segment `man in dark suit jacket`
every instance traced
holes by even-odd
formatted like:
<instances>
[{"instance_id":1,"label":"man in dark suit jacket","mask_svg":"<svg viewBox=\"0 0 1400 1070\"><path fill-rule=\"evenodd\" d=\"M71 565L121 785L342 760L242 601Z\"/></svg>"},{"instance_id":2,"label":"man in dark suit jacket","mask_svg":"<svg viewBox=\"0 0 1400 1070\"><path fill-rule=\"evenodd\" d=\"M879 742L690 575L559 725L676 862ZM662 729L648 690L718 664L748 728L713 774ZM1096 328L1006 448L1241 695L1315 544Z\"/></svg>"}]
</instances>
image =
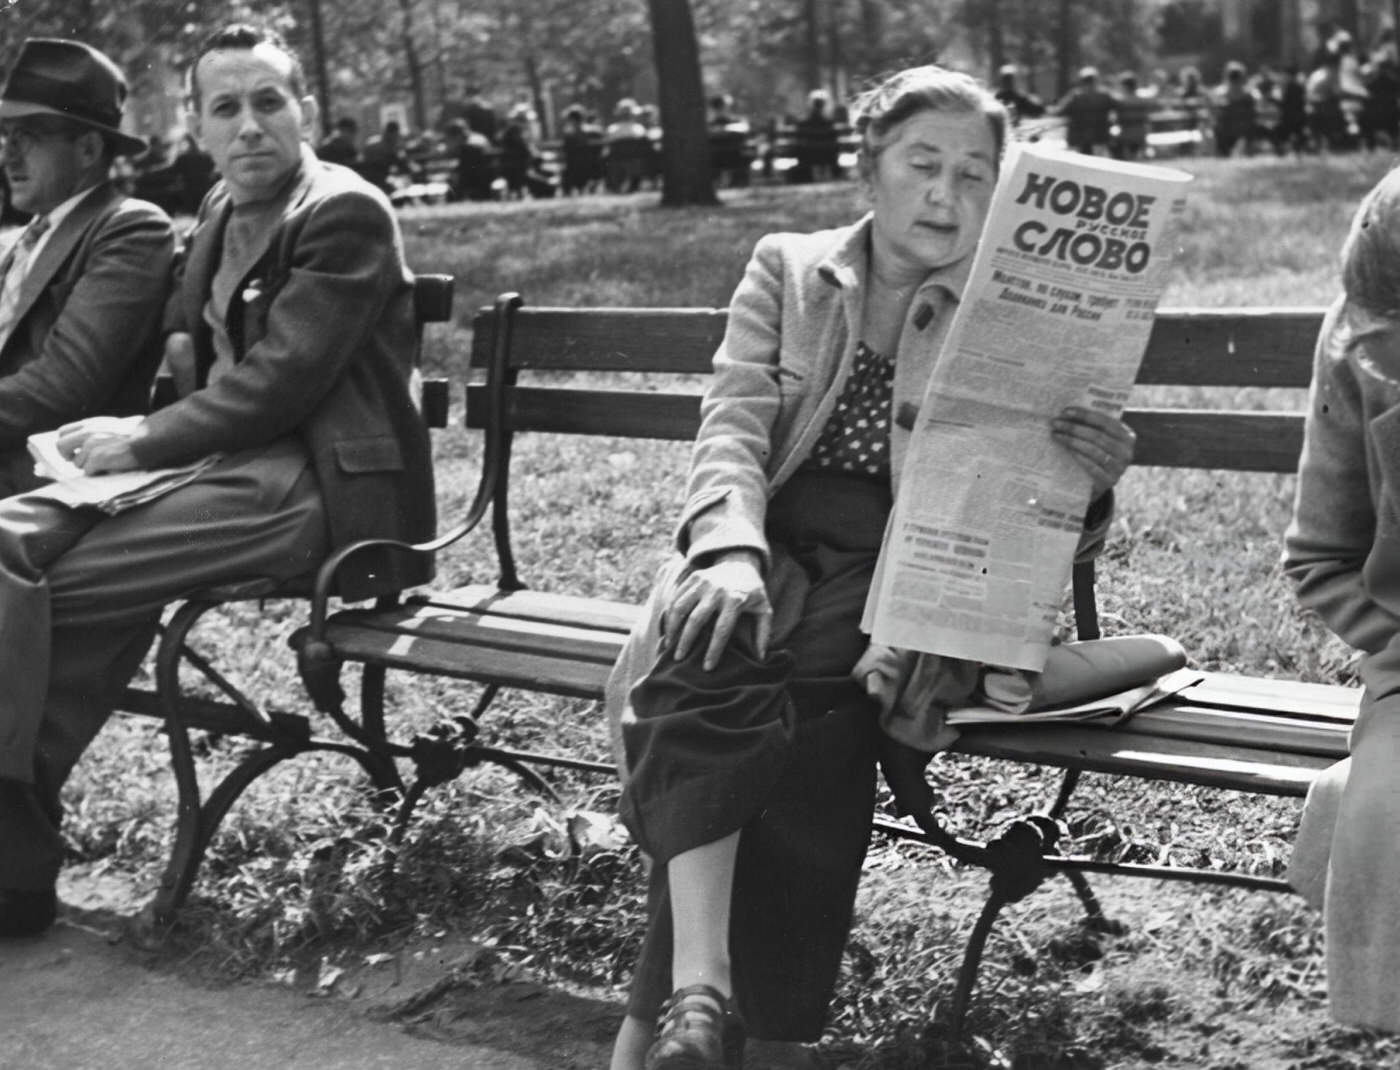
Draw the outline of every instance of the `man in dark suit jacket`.
<instances>
[{"instance_id":1,"label":"man in dark suit jacket","mask_svg":"<svg viewBox=\"0 0 1400 1070\"><path fill-rule=\"evenodd\" d=\"M39 485L25 444L28 436L95 413L144 413L159 352L158 325L169 285L174 239L170 219L155 205L125 197L107 180L113 157L144 150L144 143L118 129L127 88L123 76L107 57L76 41L36 38L25 42L0 94L0 157L16 206L34 217L0 265L0 498Z\"/></svg>"},{"instance_id":2,"label":"man in dark suit jacket","mask_svg":"<svg viewBox=\"0 0 1400 1070\"><path fill-rule=\"evenodd\" d=\"M233 25L206 40L191 75L192 122L223 177L202 205L166 319L166 359L181 395L173 403L135 422L83 421L64 430L59 448L90 473L155 468L218 454L220 459L193 481L153 501L114 516L56 505L40 490L0 503L0 673L9 694L0 698L0 935L36 934L53 921L60 849L58 789L108 715L114 695L140 663L165 603L208 584L264 578L280 582L312 571L330 549L363 538L425 539L435 527L428 435L408 392L415 342L411 278L388 200L352 172L320 162L305 141L314 130L315 110L296 59L270 31ZM428 579L397 557L368 555L342 582L341 595L358 600Z\"/></svg>"}]
</instances>

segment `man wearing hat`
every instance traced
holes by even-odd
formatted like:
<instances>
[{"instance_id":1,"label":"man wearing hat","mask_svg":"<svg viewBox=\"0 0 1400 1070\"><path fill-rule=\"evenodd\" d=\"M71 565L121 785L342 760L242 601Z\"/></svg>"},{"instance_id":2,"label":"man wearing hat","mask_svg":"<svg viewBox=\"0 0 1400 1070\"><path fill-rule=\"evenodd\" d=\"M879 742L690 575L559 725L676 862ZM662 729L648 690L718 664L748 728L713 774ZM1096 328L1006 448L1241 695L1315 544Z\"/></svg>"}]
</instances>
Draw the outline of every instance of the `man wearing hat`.
<instances>
[{"instance_id":1,"label":"man wearing hat","mask_svg":"<svg viewBox=\"0 0 1400 1070\"><path fill-rule=\"evenodd\" d=\"M158 206L124 196L107 178L115 156L143 151L146 143L119 130L126 90L124 76L106 56L77 41L35 38L25 41L0 93L0 157L15 206L33 217L0 262L0 498L38 485L26 447L27 436L94 413L127 414L145 411L159 351L158 326L169 286L174 239L171 221Z\"/></svg>"}]
</instances>

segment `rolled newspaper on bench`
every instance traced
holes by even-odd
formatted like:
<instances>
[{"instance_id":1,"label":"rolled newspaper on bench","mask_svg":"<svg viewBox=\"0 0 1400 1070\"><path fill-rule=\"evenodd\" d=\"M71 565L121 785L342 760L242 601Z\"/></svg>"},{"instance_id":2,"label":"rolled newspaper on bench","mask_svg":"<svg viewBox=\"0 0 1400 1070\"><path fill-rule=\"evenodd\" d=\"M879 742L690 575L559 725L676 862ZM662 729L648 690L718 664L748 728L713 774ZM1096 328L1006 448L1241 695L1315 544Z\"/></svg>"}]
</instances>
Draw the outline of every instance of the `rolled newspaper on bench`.
<instances>
[{"instance_id":1,"label":"rolled newspaper on bench","mask_svg":"<svg viewBox=\"0 0 1400 1070\"><path fill-rule=\"evenodd\" d=\"M1166 635L1140 634L1064 643L1050 647L1044 668L1039 673L991 666L982 674L982 705L1005 713L1018 714L1034 709L1046 711L1099 699L1146 683L1186 666L1186 652L1176 640Z\"/></svg>"},{"instance_id":2,"label":"rolled newspaper on bench","mask_svg":"<svg viewBox=\"0 0 1400 1070\"><path fill-rule=\"evenodd\" d=\"M1140 709L1165 699L1201 680L1200 674L1185 669L1186 653L1179 643L1167 635L1137 634L1053 645L1040 672L1003 667L978 667L976 663L922 654L898 703L880 719L885 734L913 749L928 752L944 749L957 738L957 727L978 724L1017 724L1090 721L1114 723Z\"/></svg>"}]
</instances>

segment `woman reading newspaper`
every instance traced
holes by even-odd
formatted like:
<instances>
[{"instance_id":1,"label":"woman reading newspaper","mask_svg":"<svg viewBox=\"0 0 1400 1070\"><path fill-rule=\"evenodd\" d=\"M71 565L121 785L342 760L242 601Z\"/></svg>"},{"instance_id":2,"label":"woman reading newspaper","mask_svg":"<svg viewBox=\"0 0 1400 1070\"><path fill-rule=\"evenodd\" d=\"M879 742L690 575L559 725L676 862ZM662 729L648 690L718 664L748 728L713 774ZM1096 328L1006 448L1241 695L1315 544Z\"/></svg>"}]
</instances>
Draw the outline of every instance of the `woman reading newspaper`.
<instances>
[{"instance_id":1,"label":"woman reading newspaper","mask_svg":"<svg viewBox=\"0 0 1400 1070\"><path fill-rule=\"evenodd\" d=\"M776 234L761 239L734 296L694 450L676 557L661 574L644 624L633 634L610 680L609 697L625 754L624 820L652 862L648 929L612 1061L613 1070L739 1067L746 1038L783 1046L769 1056L802 1066L800 1044L819 1038L836 978L872 823L878 711L893 702L911 658L869 645L859 626L913 418L969 270L999 171L1008 121L1002 106L973 79L932 66L901 71L859 100L860 175L872 212L848 227L810 234ZM1081 549L1092 553L1108 522L1110 491L1132 457L1133 433L1117 419L1071 407L1048 428L1053 447L1070 451L1091 477L1094 492ZM950 662L938 688L950 702L969 697L978 668Z\"/></svg>"},{"instance_id":2,"label":"woman reading newspaper","mask_svg":"<svg viewBox=\"0 0 1400 1070\"><path fill-rule=\"evenodd\" d=\"M1343 294L1328 311L1316 348L1309 409L1292 521L1285 538L1284 567L1303 606L1315 610L1330 629L1363 654L1359 671L1364 686L1359 715L1350 738L1350 758L1324 773L1310 789L1289 878L1311 902L1324 907L1329 1001L1333 1017L1350 1024L1400 1030L1400 804L1396 770L1400 756L1400 518L1395 479L1400 472L1400 171L1391 171L1364 200L1356 214L1342 252Z\"/></svg>"}]
</instances>

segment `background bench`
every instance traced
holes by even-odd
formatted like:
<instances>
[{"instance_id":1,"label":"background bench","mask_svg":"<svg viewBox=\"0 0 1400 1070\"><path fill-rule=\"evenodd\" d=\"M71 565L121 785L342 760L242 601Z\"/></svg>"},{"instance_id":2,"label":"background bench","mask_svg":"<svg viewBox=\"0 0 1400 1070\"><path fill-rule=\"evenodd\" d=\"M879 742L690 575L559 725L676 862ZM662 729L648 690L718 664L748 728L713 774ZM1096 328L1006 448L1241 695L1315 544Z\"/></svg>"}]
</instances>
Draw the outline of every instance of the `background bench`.
<instances>
[{"instance_id":1,"label":"background bench","mask_svg":"<svg viewBox=\"0 0 1400 1070\"><path fill-rule=\"evenodd\" d=\"M611 766L570 755L525 754L480 743L478 722L502 688L595 699L640 607L566 592L527 589L514 561L510 505L512 440L520 432L687 441L697 431L699 393L725 326L725 311L708 309L531 309L509 294L475 319L472 364L479 376L467 389L467 425L484 436L483 472L474 502L461 526L423 550L433 552L490 519L500 570L499 582L415 595L398 604L332 611L325 594L335 565L327 566L309 625L295 637L308 687L324 713L344 717L338 677L345 662L366 666L361 716L383 724L386 671L428 674L481 684L470 710L457 716L446 772L486 759L522 769L553 766L612 774ZM1340 687L1213 673L1177 699L1116 727L1048 725L964 729L955 751L1064 768L1059 794L1039 816L1017 823L990 844L939 827L876 819L886 834L928 842L991 871L991 894L971 938L951 1013L955 1027L961 1022L987 933L1001 906L1029 894L1048 873L1064 872L1094 919L1103 920L1084 874L1101 872L1285 890L1283 881L1249 874L1060 857L1054 850L1055 830L1083 770L1252 792L1300 797L1317 772L1343 756L1359 694ZM1159 387L1296 388L1307 386L1321 309L1163 310L1156 321L1138 382L1149 399ZM1136 401L1125 416L1138 434L1136 464L1274 473L1294 471L1302 438L1303 412L1184 408ZM1091 565L1075 575L1076 616L1082 638L1099 634ZM618 388L618 373L639 373L645 382ZM403 820L421 787L411 786Z\"/></svg>"}]
</instances>

